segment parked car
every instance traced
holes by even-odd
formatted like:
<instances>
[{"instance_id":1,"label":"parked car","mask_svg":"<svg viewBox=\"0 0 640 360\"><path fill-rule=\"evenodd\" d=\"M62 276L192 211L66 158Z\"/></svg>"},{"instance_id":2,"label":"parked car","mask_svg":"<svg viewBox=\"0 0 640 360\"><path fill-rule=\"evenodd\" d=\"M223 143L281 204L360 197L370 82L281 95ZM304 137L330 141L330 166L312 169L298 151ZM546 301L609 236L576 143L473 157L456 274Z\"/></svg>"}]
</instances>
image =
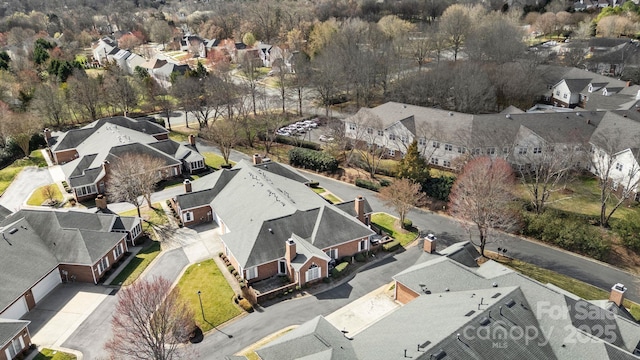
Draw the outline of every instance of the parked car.
<instances>
[{"instance_id":1,"label":"parked car","mask_svg":"<svg viewBox=\"0 0 640 360\"><path fill-rule=\"evenodd\" d=\"M426 238L432 241L438 240L437 239L437 238L434 234L430 233L428 234L427 234Z\"/></svg>"},{"instance_id":2,"label":"parked car","mask_svg":"<svg viewBox=\"0 0 640 360\"><path fill-rule=\"evenodd\" d=\"M334 140L334 138L326 135L320 135L319 140L319 141L326 142L330 142Z\"/></svg>"}]
</instances>

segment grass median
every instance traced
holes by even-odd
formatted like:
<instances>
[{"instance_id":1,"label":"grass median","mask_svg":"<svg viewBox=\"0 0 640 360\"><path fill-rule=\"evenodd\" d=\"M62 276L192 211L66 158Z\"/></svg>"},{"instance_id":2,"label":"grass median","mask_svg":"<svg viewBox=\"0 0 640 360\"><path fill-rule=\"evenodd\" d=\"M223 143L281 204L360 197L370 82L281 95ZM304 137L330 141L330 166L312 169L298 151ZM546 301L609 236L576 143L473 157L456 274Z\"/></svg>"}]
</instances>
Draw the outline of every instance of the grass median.
<instances>
[{"instance_id":1,"label":"grass median","mask_svg":"<svg viewBox=\"0 0 640 360\"><path fill-rule=\"evenodd\" d=\"M75 355L60 351L44 348L32 359L37 360L74 360L78 358Z\"/></svg>"},{"instance_id":2,"label":"grass median","mask_svg":"<svg viewBox=\"0 0 640 360\"><path fill-rule=\"evenodd\" d=\"M155 258L160 254L161 248L160 243L156 241L152 241L151 244L142 249L121 271L114 279L111 283L111 285L122 285L124 286L129 285L135 281Z\"/></svg>"},{"instance_id":3,"label":"grass median","mask_svg":"<svg viewBox=\"0 0 640 360\"><path fill-rule=\"evenodd\" d=\"M372 215L371 222L376 226L386 233L400 242L401 246L405 246L417 238L419 232L414 228L410 230L402 229L397 218L385 213L376 213Z\"/></svg>"}]
</instances>

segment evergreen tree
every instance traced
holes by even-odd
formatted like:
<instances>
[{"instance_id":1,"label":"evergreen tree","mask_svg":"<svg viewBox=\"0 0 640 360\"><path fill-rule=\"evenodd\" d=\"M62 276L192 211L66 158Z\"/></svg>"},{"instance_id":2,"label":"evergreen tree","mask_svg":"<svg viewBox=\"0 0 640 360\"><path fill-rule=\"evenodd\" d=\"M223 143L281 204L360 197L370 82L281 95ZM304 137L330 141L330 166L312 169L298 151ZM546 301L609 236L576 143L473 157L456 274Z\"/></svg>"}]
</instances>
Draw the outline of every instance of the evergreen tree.
<instances>
[{"instance_id":1,"label":"evergreen tree","mask_svg":"<svg viewBox=\"0 0 640 360\"><path fill-rule=\"evenodd\" d=\"M399 163L397 169L397 176L400 178L407 178L421 185L423 192L427 183L430 178L429 166L425 158L420 153L418 149L418 145L416 140L414 140L407 149L407 153Z\"/></svg>"}]
</instances>

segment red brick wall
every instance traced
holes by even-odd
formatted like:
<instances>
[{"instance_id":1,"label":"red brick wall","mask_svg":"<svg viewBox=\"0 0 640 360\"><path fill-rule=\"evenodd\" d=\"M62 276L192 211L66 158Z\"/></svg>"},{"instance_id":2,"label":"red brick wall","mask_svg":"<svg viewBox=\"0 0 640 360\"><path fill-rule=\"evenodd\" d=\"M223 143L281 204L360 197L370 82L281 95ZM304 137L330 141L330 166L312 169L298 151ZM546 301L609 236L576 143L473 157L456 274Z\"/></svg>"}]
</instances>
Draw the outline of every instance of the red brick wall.
<instances>
[{"instance_id":1,"label":"red brick wall","mask_svg":"<svg viewBox=\"0 0 640 360\"><path fill-rule=\"evenodd\" d=\"M74 149L68 149L70 150L65 150L57 152L54 153L54 159L57 164L60 164L68 162L77 158L77 151Z\"/></svg>"},{"instance_id":2,"label":"red brick wall","mask_svg":"<svg viewBox=\"0 0 640 360\"><path fill-rule=\"evenodd\" d=\"M328 248L323 249L323 252L327 252L331 249L338 249L338 258L345 256L350 256L356 254L358 251L358 245L361 240L368 241L368 237L367 237L349 242Z\"/></svg>"},{"instance_id":3,"label":"red brick wall","mask_svg":"<svg viewBox=\"0 0 640 360\"><path fill-rule=\"evenodd\" d=\"M113 253L114 248L110 249L106 256L108 257L109 263L109 267L103 271L103 273L99 275L97 270L97 261L93 266L83 265L60 264L59 269L68 271L68 276L70 281L72 275L76 276L75 281L81 282L94 283L93 274L95 274L95 281L98 281L105 275L106 271L113 267L113 264L118 260L124 256L124 251L118 258L114 258ZM121 234L125 237L118 243L123 245L123 250L126 251L126 248L124 243L126 240L125 232ZM63 280L66 280L65 276L62 275ZM92 274L92 269L96 269L93 273Z\"/></svg>"},{"instance_id":4,"label":"red brick wall","mask_svg":"<svg viewBox=\"0 0 640 360\"><path fill-rule=\"evenodd\" d=\"M258 277L255 278L248 281L250 283L251 283L268 278L274 276L278 274L278 260L264 264L258 266ZM246 268L245 271L244 277L246 278Z\"/></svg>"},{"instance_id":5,"label":"red brick wall","mask_svg":"<svg viewBox=\"0 0 640 360\"><path fill-rule=\"evenodd\" d=\"M153 136L158 140L165 140L169 138L167 133L163 134L155 135Z\"/></svg>"},{"instance_id":6,"label":"red brick wall","mask_svg":"<svg viewBox=\"0 0 640 360\"><path fill-rule=\"evenodd\" d=\"M207 206L192 209L181 212L181 220L185 226L190 226L213 221L213 213L211 207L207 205ZM184 220L184 214L188 211L193 212L192 221L186 222ZM207 213L211 212L211 216L210 214L208 219Z\"/></svg>"},{"instance_id":7,"label":"red brick wall","mask_svg":"<svg viewBox=\"0 0 640 360\"><path fill-rule=\"evenodd\" d=\"M313 263L314 263L321 268L321 277L313 282L321 281L324 277L328 277L328 262L315 256L308 260L308 261L299 271L300 280L300 285L304 285L306 282L306 273L309 269Z\"/></svg>"},{"instance_id":8,"label":"red brick wall","mask_svg":"<svg viewBox=\"0 0 640 360\"><path fill-rule=\"evenodd\" d=\"M396 281L395 283L396 285L396 300L403 304L406 304L419 296L419 294L418 294L404 285Z\"/></svg>"},{"instance_id":9,"label":"red brick wall","mask_svg":"<svg viewBox=\"0 0 640 360\"><path fill-rule=\"evenodd\" d=\"M26 327L22 332L11 340L16 339L19 337L23 337L24 345L23 351L29 348L29 344L30 346L31 340ZM4 347L0 347L0 360L10 360L12 359L7 359L5 351L9 346L11 342L8 342Z\"/></svg>"}]
</instances>

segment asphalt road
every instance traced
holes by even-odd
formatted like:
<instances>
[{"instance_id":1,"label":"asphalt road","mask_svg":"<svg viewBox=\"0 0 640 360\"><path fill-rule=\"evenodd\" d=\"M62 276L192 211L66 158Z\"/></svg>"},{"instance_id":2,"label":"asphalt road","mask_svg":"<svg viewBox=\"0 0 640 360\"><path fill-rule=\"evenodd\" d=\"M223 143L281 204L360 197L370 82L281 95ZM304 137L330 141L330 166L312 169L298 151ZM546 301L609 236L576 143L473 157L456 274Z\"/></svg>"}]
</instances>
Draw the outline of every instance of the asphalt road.
<instances>
[{"instance_id":1,"label":"asphalt road","mask_svg":"<svg viewBox=\"0 0 640 360\"><path fill-rule=\"evenodd\" d=\"M487 244L487 249L495 250L499 247L507 249L509 256L577 279L608 291L615 283L623 283L628 289L626 297L631 300L640 303L640 279L636 276L613 267L609 265L537 242L502 233L492 234L492 239ZM417 209L412 209L406 217L412 220L414 225L424 232L431 232L437 235L440 241L439 248L447 246L453 243L470 239L469 234L459 222L449 217L430 212ZM377 196L375 192L311 173L306 172L306 175L344 200L351 199L358 195L362 195L366 197L374 211L384 211L394 215L394 210L385 206Z\"/></svg>"},{"instance_id":2,"label":"asphalt road","mask_svg":"<svg viewBox=\"0 0 640 360\"><path fill-rule=\"evenodd\" d=\"M53 181L48 168L25 167L18 175L0 198L0 205L1 205L12 211L16 211L20 209L33 190L45 185L53 183Z\"/></svg>"}]
</instances>

